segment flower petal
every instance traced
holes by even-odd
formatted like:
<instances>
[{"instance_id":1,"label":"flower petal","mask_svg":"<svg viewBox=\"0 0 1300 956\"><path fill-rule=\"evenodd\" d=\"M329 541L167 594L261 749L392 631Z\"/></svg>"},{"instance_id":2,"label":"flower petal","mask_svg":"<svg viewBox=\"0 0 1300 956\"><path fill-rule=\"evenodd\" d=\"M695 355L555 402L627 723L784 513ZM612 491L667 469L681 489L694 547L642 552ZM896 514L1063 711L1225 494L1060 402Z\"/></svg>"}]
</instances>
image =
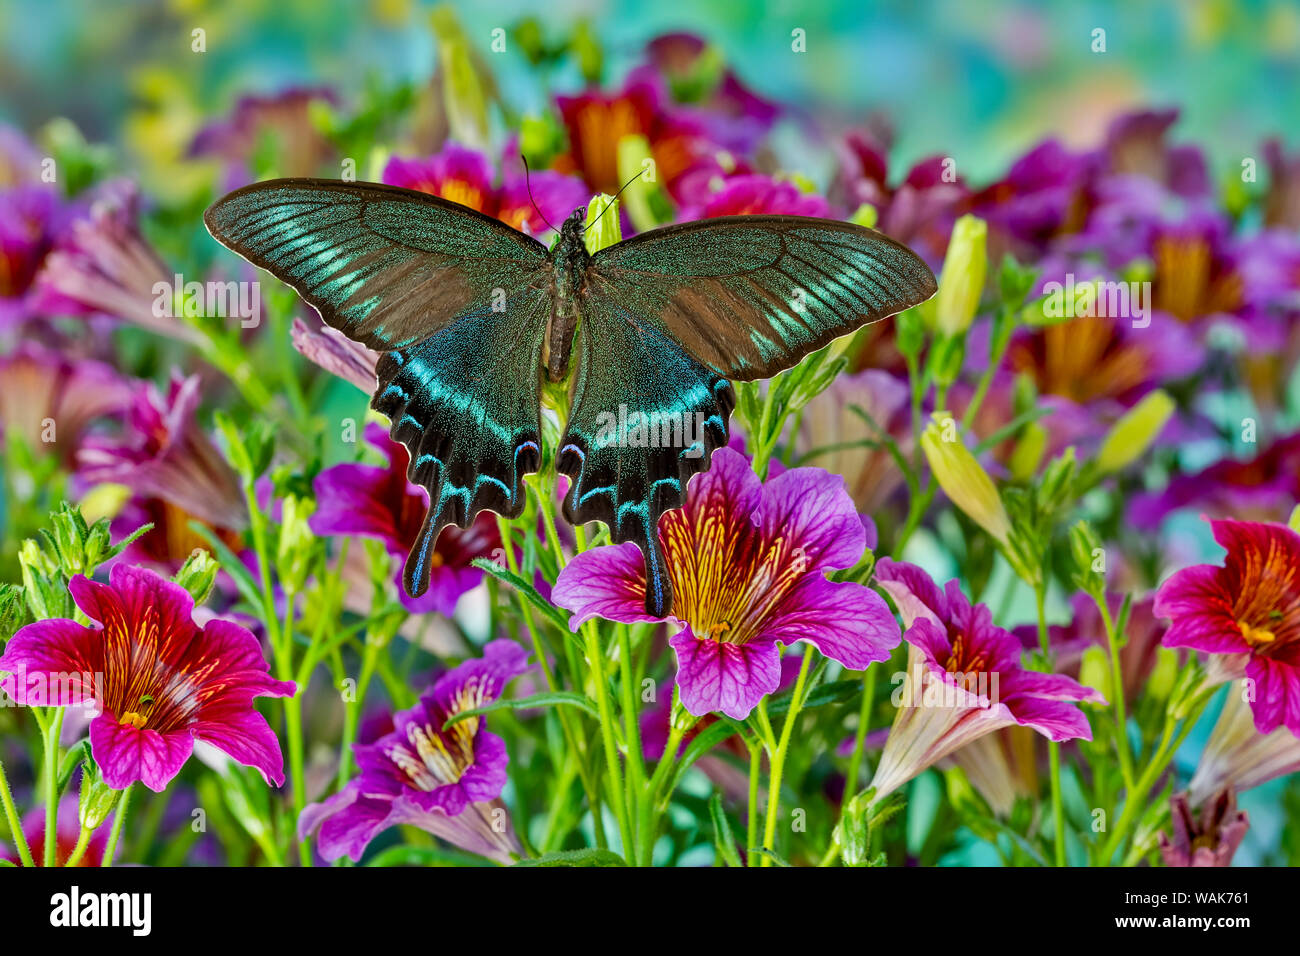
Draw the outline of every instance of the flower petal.
<instances>
[{"instance_id":1,"label":"flower petal","mask_svg":"<svg viewBox=\"0 0 1300 956\"><path fill-rule=\"evenodd\" d=\"M189 727L193 736L214 746L241 764L256 768L267 782L276 786L284 786L283 757L279 740L264 716L252 709L222 708L220 712L204 707L203 718Z\"/></svg>"},{"instance_id":2,"label":"flower petal","mask_svg":"<svg viewBox=\"0 0 1300 956\"><path fill-rule=\"evenodd\" d=\"M761 637L789 644L800 639L811 643L823 654L854 670L865 670L871 663L886 660L902 638L897 622L883 599L868 587L852 582L834 583L814 572L804 577L783 599L774 616L763 628Z\"/></svg>"},{"instance_id":3,"label":"flower petal","mask_svg":"<svg viewBox=\"0 0 1300 956\"><path fill-rule=\"evenodd\" d=\"M942 626L949 613L945 595L930 575L917 565L881 557L875 566L874 577L878 585L893 599L903 618L905 627L910 627L919 616Z\"/></svg>"},{"instance_id":4,"label":"flower petal","mask_svg":"<svg viewBox=\"0 0 1300 956\"><path fill-rule=\"evenodd\" d=\"M807 570L851 567L861 558L866 548L866 532L841 477L817 468L800 467L792 469L767 482L763 487L758 521L766 539L771 540L784 536L792 540L805 557Z\"/></svg>"},{"instance_id":5,"label":"flower petal","mask_svg":"<svg viewBox=\"0 0 1300 956\"><path fill-rule=\"evenodd\" d=\"M575 613L568 624L575 633L585 621L598 617L625 623L648 622L662 620L645 614L645 561L636 543L629 543L599 547L575 556L560 573L552 593L552 602Z\"/></svg>"},{"instance_id":6,"label":"flower petal","mask_svg":"<svg viewBox=\"0 0 1300 956\"><path fill-rule=\"evenodd\" d=\"M192 753L194 740L187 730L169 732L163 735L156 731L120 724L113 714L106 712L90 722L90 737L92 754L102 773L104 781L111 789L124 789L137 780L155 792L162 792L179 771Z\"/></svg>"},{"instance_id":7,"label":"flower petal","mask_svg":"<svg viewBox=\"0 0 1300 956\"><path fill-rule=\"evenodd\" d=\"M669 640L679 658L677 678L683 706L692 714L701 717L715 710L737 719L744 719L764 696L776 690L780 679L780 653L772 641L760 641L742 645L696 638L688 626Z\"/></svg>"}]
</instances>

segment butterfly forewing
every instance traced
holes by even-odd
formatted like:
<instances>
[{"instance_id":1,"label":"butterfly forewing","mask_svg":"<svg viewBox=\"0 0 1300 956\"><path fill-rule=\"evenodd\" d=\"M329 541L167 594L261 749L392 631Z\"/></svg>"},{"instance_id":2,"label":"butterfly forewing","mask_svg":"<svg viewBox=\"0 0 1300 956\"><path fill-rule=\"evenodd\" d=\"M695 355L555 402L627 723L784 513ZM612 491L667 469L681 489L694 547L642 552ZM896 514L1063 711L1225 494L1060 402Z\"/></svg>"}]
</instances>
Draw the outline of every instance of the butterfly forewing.
<instances>
[{"instance_id":1,"label":"butterfly forewing","mask_svg":"<svg viewBox=\"0 0 1300 956\"><path fill-rule=\"evenodd\" d=\"M228 247L294 287L330 325L380 353L373 407L390 418L392 435L410 450L409 477L430 492L430 511L407 560L403 583L417 597L428 588L432 544L445 524L467 526L481 509L516 517L525 504L521 476L539 467L539 369L550 306L548 255L542 244L470 209L424 194L382 185L310 180L280 180L248 186L218 201L204 216L210 232Z\"/></svg>"},{"instance_id":2,"label":"butterfly forewing","mask_svg":"<svg viewBox=\"0 0 1300 956\"><path fill-rule=\"evenodd\" d=\"M936 291L935 279L926 264L909 249L877 232L848 223L791 216L736 216L703 220L652 231L600 251L592 259L591 270L610 287L633 294L639 308L696 357L729 378L742 381L772 376L843 334L924 301Z\"/></svg>"}]
</instances>

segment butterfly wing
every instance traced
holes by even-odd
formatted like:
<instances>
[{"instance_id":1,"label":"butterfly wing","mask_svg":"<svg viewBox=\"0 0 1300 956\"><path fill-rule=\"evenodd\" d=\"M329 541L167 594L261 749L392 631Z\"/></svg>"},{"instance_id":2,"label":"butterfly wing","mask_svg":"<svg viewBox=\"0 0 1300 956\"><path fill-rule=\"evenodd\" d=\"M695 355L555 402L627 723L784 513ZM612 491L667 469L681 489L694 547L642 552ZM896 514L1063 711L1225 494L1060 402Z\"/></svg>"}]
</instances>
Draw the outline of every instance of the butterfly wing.
<instances>
[{"instance_id":1,"label":"butterfly wing","mask_svg":"<svg viewBox=\"0 0 1300 956\"><path fill-rule=\"evenodd\" d=\"M725 216L676 225L645 233L600 251L593 258L590 270L618 289L634 289L660 325L698 359L732 380L768 378L844 334L924 301L936 292L935 276L913 251L878 232L848 223L799 216Z\"/></svg>"},{"instance_id":2,"label":"butterfly wing","mask_svg":"<svg viewBox=\"0 0 1300 956\"><path fill-rule=\"evenodd\" d=\"M647 572L646 610L659 618L671 609L672 593L657 535L658 517L683 503L686 484L692 474L707 469L713 450L727 442L727 422L736 400L729 381L691 356L654 319L638 310L634 294L590 275L581 305L581 321L570 413L557 458L557 468L572 478L564 506L566 519L574 525L597 519L606 523L615 542L635 541L645 555Z\"/></svg>"},{"instance_id":3,"label":"butterfly wing","mask_svg":"<svg viewBox=\"0 0 1300 956\"><path fill-rule=\"evenodd\" d=\"M550 305L547 250L541 244L495 220L433 196L389 186L314 180L278 180L245 187L216 202L204 216L210 232L227 247L291 285L330 325L381 354L372 406L391 420L391 435L409 449L408 477L428 490L431 506L406 562L404 584L414 597L428 589L431 545L448 522L465 527L485 508L516 517L525 504L520 478L540 465L539 370Z\"/></svg>"},{"instance_id":4,"label":"butterfly wing","mask_svg":"<svg viewBox=\"0 0 1300 956\"><path fill-rule=\"evenodd\" d=\"M905 247L875 231L836 221L782 216L736 216L670 226L603 249L591 259L580 309L583 323L571 415L557 465L574 479L564 507L570 522L603 520L615 542L635 541L642 550L647 564L646 612L658 618L672 606L671 586L663 563L657 529L660 515L683 504L688 477L707 468L713 449L726 443L734 395L729 381L771 377L841 335L926 300L936 291L935 278L921 259ZM690 434L699 443L680 442L645 448L633 441L635 422L654 419L702 424ZM610 415L617 416L617 432L610 437Z\"/></svg>"}]
</instances>

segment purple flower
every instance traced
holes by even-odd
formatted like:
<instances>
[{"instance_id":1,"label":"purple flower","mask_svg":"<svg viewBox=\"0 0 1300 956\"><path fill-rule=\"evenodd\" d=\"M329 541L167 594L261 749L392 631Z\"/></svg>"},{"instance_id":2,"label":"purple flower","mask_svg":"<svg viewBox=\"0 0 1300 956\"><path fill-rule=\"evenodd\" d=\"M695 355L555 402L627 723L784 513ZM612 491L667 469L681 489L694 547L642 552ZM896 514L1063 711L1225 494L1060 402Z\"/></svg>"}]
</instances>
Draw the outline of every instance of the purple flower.
<instances>
[{"instance_id":1,"label":"purple flower","mask_svg":"<svg viewBox=\"0 0 1300 956\"><path fill-rule=\"evenodd\" d=\"M831 194L835 200L853 210L864 204L872 206L877 212L877 228L913 248L937 270L945 253L958 207L967 197L968 189L952 170L945 157L937 155L924 158L911 167L901 181L890 185L888 163L889 135L856 129L847 134L837 145L838 168Z\"/></svg>"},{"instance_id":2,"label":"purple flower","mask_svg":"<svg viewBox=\"0 0 1300 956\"><path fill-rule=\"evenodd\" d=\"M1178 571L1161 586L1156 597L1155 614L1172 620L1162 642L1166 647L1186 647L1223 658L1215 663L1227 673L1252 679L1256 692L1252 705L1257 730L1266 735L1281 726L1300 736L1300 535L1285 525L1228 520L1210 521L1216 541L1227 550L1223 565L1197 565Z\"/></svg>"},{"instance_id":3,"label":"purple flower","mask_svg":"<svg viewBox=\"0 0 1300 956\"><path fill-rule=\"evenodd\" d=\"M483 716L472 716L446 728L445 723L455 716L498 700L510 680L528 670L526 651L504 638L485 645L483 658L471 659L443 675L412 709L396 714L393 730L371 744L353 745L359 773L340 793L307 808L297 823L301 840L316 832L320 854L329 861L345 855L357 862L372 839L382 831L396 825L414 825L469 850L507 863L517 851L504 810L492 806L505 784L508 756L504 740L485 729Z\"/></svg>"},{"instance_id":4,"label":"purple flower","mask_svg":"<svg viewBox=\"0 0 1300 956\"><path fill-rule=\"evenodd\" d=\"M133 398L133 390L110 366L91 360L75 360L35 343L26 343L8 355L0 356L0 431L22 437L32 451L53 447L65 465L72 466L88 428L98 419L118 414L128 408Z\"/></svg>"},{"instance_id":5,"label":"purple flower","mask_svg":"<svg viewBox=\"0 0 1300 956\"><path fill-rule=\"evenodd\" d=\"M1177 109L1136 111L1120 116L1110 124L1102 150L1104 175L1141 177L1158 183L1174 194L1189 199L1209 199L1212 188L1204 156L1198 147L1190 145L1171 146L1167 142L1167 133L1180 116Z\"/></svg>"},{"instance_id":6,"label":"purple flower","mask_svg":"<svg viewBox=\"0 0 1300 956\"><path fill-rule=\"evenodd\" d=\"M1159 834L1160 853L1165 865L1171 867L1227 867L1249 828L1249 821L1246 812L1237 810L1235 795L1230 789L1222 792L1211 802L1203 806L1199 816L1194 814L1186 794L1175 794L1171 799L1172 837L1164 833Z\"/></svg>"},{"instance_id":7,"label":"purple flower","mask_svg":"<svg viewBox=\"0 0 1300 956\"><path fill-rule=\"evenodd\" d=\"M389 459L386 467L346 462L321 471L314 483L318 506L308 522L317 535L357 535L382 541L391 555L405 556L418 538L427 512L427 491L407 480L408 451L401 445L392 441L380 425L368 424L365 437ZM398 594L404 605L415 613L431 611L451 616L460 597L481 583L484 572L471 564L475 558L498 558L502 544L494 514L483 512L465 529L449 525L438 537L432 553L429 590L419 598L411 598L402 587L398 573Z\"/></svg>"},{"instance_id":8,"label":"purple flower","mask_svg":"<svg viewBox=\"0 0 1300 956\"><path fill-rule=\"evenodd\" d=\"M519 230L539 236L551 228L545 222L559 223L587 202L590 193L579 179L551 171L536 172L526 178L521 172L507 171L500 186L495 186L492 164L484 154L456 143L448 143L438 154L425 158L392 157L384 169L383 182L428 193L463 205L498 219Z\"/></svg>"},{"instance_id":9,"label":"purple flower","mask_svg":"<svg viewBox=\"0 0 1300 956\"><path fill-rule=\"evenodd\" d=\"M87 627L68 619L45 620L25 626L9 641L0 660L0 671L11 673L6 690L19 704L83 705L98 712L88 727L92 752L107 785L120 790L137 781L160 793L188 760L196 740L202 739L244 765L255 767L269 783L284 784L283 763L279 742L267 722L254 708L254 698L293 696L296 684L272 679L260 645L249 631L228 621L211 619L200 629L192 619L195 603L186 591L149 570L119 564L112 567L109 586L76 575L68 586L79 609L98 626ZM33 699L33 687L44 687L43 699Z\"/></svg>"},{"instance_id":10,"label":"purple flower","mask_svg":"<svg viewBox=\"0 0 1300 956\"><path fill-rule=\"evenodd\" d=\"M124 435L116 439L91 438L79 454L80 475L89 482L111 482L126 485L140 498L160 498L219 529L242 529L247 524L247 511L240 479L211 440L198 426L194 417L200 400L198 375L185 378L174 376L165 395L148 383L138 389L128 417L128 426Z\"/></svg>"},{"instance_id":11,"label":"purple flower","mask_svg":"<svg viewBox=\"0 0 1300 956\"><path fill-rule=\"evenodd\" d=\"M217 157L224 165L223 183L225 190L235 189L253 180L252 157L267 137L273 137L277 150L277 174L289 177L306 177L318 174L322 163L333 153L333 148L314 122L311 113L316 104L337 105L337 99L331 90L324 88L291 87L273 95L251 95L240 98L231 114L226 118L203 126L189 146L190 157Z\"/></svg>"},{"instance_id":12,"label":"purple flower","mask_svg":"<svg viewBox=\"0 0 1300 956\"><path fill-rule=\"evenodd\" d=\"M682 627L669 641L678 657L677 679L684 707L699 717L715 710L742 720L779 683L780 655L777 645L803 640L850 669L859 670L886 659L899 642L897 625L884 602L870 589L851 582L831 583L824 572L854 565L865 551L866 532L841 479L816 468L794 468L762 484L741 454L725 447L716 451L709 470L692 478L684 507L661 518L659 535L675 598L671 620ZM625 622L659 620L644 613L646 581L643 556L634 543L597 548L576 556L559 575L551 600L575 612L569 626L574 630L594 616Z\"/></svg>"},{"instance_id":13,"label":"purple flower","mask_svg":"<svg viewBox=\"0 0 1300 956\"><path fill-rule=\"evenodd\" d=\"M1022 645L1014 635L994 625L990 610L983 604L972 605L954 579L942 589L919 566L882 558L875 567L876 582L894 599L907 629L903 637L910 645L907 682L896 692L898 710L873 781L878 797L886 795L959 748L1004 727L1026 726L1055 741L1092 738L1090 726L1075 702L1086 701L1105 703L1100 694L1067 676L1026 670L1021 665Z\"/></svg>"},{"instance_id":14,"label":"purple flower","mask_svg":"<svg viewBox=\"0 0 1300 956\"><path fill-rule=\"evenodd\" d=\"M174 317L173 309L158 310L159 294L155 287L173 288L175 277L139 230L139 193L135 184L121 180L103 185L87 213L74 221L60 238L56 247L47 257L36 280L39 291L37 307L49 313L88 316L102 313L192 345L203 342L202 333Z\"/></svg>"},{"instance_id":15,"label":"purple flower","mask_svg":"<svg viewBox=\"0 0 1300 956\"><path fill-rule=\"evenodd\" d=\"M1140 530L1153 530L1171 511L1194 506L1214 517L1233 517L1261 521L1284 520L1300 496L1300 432L1279 439L1253 458L1243 461L1225 458L1194 474L1175 476L1163 491L1143 493L1136 496L1129 502L1128 517Z\"/></svg>"},{"instance_id":16,"label":"purple flower","mask_svg":"<svg viewBox=\"0 0 1300 956\"><path fill-rule=\"evenodd\" d=\"M1053 239L1077 230L1083 224L1087 192L1096 164L1094 156L1069 150L1056 140L1050 139L1035 147L1013 163L1005 177L969 197L967 210L988 222L998 241L995 245L1008 247L1022 260L1035 260ZM992 248L989 260L997 261Z\"/></svg>"}]
</instances>

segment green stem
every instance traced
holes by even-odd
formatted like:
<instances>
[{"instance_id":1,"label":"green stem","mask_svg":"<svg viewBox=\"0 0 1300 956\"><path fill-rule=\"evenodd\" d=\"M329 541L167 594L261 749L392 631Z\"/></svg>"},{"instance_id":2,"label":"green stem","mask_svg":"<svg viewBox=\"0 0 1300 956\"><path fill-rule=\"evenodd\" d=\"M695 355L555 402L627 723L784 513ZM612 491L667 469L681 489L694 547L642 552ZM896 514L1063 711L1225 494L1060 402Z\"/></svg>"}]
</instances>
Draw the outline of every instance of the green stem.
<instances>
[{"instance_id":1,"label":"green stem","mask_svg":"<svg viewBox=\"0 0 1300 956\"><path fill-rule=\"evenodd\" d=\"M805 685L815 651L808 647L803 656L799 673L792 695L790 706L775 753L770 755L771 761L769 780L768 806L764 832L764 847L770 851L775 851L775 837L779 808L783 770L790 740L800 712ZM761 866L767 867L772 865L772 857L764 855Z\"/></svg>"},{"instance_id":2,"label":"green stem","mask_svg":"<svg viewBox=\"0 0 1300 956\"><path fill-rule=\"evenodd\" d=\"M1063 806L1059 744L1054 741L1049 741L1049 761L1050 787L1054 826L1054 860L1057 867L1067 866L1066 854L1065 825ZM1040 646L1045 655L1049 654L1050 638L1047 626L1045 610L1046 588L1045 584L1039 584L1035 590L1039 640Z\"/></svg>"},{"instance_id":3,"label":"green stem","mask_svg":"<svg viewBox=\"0 0 1300 956\"><path fill-rule=\"evenodd\" d=\"M2 762L0 762L0 803L2 803L8 825L19 853L20 860L25 867L34 867L35 863L21 826L21 822L14 803Z\"/></svg>"},{"instance_id":4,"label":"green stem","mask_svg":"<svg viewBox=\"0 0 1300 956\"><path fill-rule=\"evenodd\" d=\"M59 792L58 768L59 764L59 742L65 710L61 707L55 709L53 718L45 735L44 747L46 783L46 824L43 857L45 867L52 867L56 866Z\"/></svg>"},{"instance_id":5,"label":"green stem","mask_svg":"<svg viewBox=\"0 0 1300 956\"><path fill-rule=\"evenodd\" d=\"M763 747L760 742L756 741L749 746L750 756L747 820L746 857L747 866L754 866L756 856L753 852L757 842L758 830L759 778L760 780Z\"/></svg>"},{"instance_id":6,"label":"green stem","mask_svg":"<svg viewBox=\"0 0 1300 956\"><path fill-rule=\"evenodd\" d=\"M79 864L93 834L93 830L83 827L81 827L78 840L71 855L63 865L66 867L74 867Z\"/></svg>"},{"instance_id":7,"label":"green stem","mask_svg":"<svg viewBox=\"0 0 1300 956\"><path fill-rule=\"evenodd\" d=\"M1132 791L1134 782L1132 760L1127 732L1126 707L1118 638L1104 593L1094 599L1101 613L1107 636L1111 667L1112 703L1116 726L1116 744L1122 777L1127 791Z\"/></svg>"},{"instance_id":8,"label":"green stem","mask_svg":"<svg viewBox=\"0 0 1300 956\"><path fill-rule=\"evenodd\" d=\"M618 637L620 664L620 679L627 751L628 774L627 779L628 811L635 840L640 818L640 805L645 796L644 792L645 776L644 756L642 752L636 698L636 684L629 626L621 623L614 626Z\"/></svg>"},{"instance_id":9,"label":"green stem","mask_svg":"<svg viewBox=\"0 0 1300 956\"><path fill-rule=\"evenodd\" d=\"M619 826L625 859L634 852L635 847L625 799L621 767L614 735L614 718L608 692L606 662L597 627L589 621L582 629L586 640L586 651L597 701L601 734L604 745L609 784L608 788L609 800Z\"/></svg>"},{"instance_id":10,"label":"green stem","mask_svg":"<svg viewBox=\"0 0 1300 956\"><path fill-rule=\"evenodd\" d=\"M130 797L133 785L128 785L119 800L109 838L101 864L102 868L112 866L117 848L128 812Z\"/></svg>"},{"instance_id":11,"label":"green stem","mask_svg":"<svg viewBox=\"0 0 1300 956\"><path fill-rule=\"evenodd\" d=\"M845 806L857 792L857 786L874 699L877 667L869 667L863 674L863 693L853 751L850 761L844 794Z\"/></svg>"}]
</instances>

